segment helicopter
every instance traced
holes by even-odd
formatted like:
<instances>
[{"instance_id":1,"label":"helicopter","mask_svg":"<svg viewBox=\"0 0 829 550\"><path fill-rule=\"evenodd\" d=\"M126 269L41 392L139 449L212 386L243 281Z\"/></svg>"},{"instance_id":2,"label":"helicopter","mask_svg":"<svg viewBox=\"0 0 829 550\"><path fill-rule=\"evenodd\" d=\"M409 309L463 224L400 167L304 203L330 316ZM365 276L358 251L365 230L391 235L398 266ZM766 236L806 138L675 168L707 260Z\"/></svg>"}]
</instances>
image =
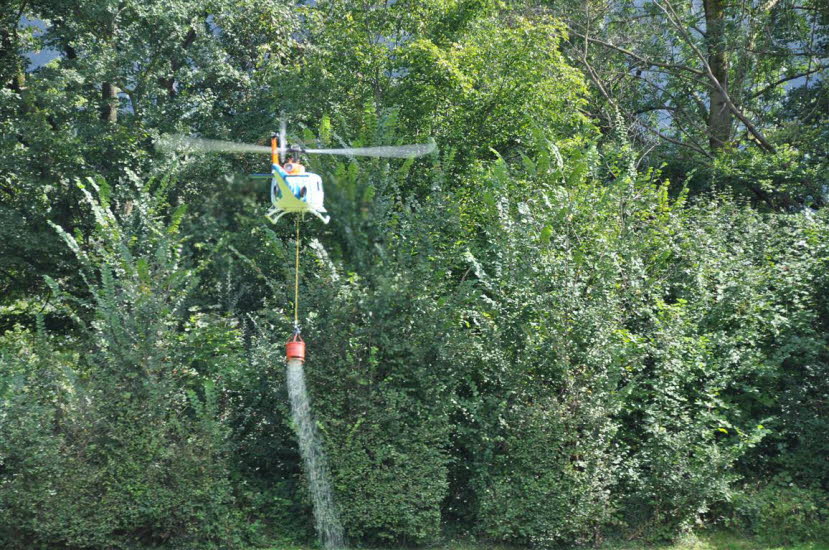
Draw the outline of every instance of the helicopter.
<instances>
[{"instance_id":1,"label":"helicopter","mask_svg":"<svg viewBox=\"0 0 829 550\"><path fill-rule=\"evenodd\" d=\"M306 213L313 215L326 224L331 220L324 206L324 191L322 179L318 174L307 172L304 166L297 160L301 155L320 154L396 158L413 158L431 153L436 148L434 143L387 146L357 147L330 149L305 148L299 145L288 146L286 138L286 124L282 120L279 133L271 133L269 146L199 138L176 134L164 136L159 143L159 148L163 149L193 152L271 153L271 173L251 174L252 178L271 179L270 195L272 206L265 216L274 224L283 216L290 213L302 215Z\"/></svg>"}]
</instances>

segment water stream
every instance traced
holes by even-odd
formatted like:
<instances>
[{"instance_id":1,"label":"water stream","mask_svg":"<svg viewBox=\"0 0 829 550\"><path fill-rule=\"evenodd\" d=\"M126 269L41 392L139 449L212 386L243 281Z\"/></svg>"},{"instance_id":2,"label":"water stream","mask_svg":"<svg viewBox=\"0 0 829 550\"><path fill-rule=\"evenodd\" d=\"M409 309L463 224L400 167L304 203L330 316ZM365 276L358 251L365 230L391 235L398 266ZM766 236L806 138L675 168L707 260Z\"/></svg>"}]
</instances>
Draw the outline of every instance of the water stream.
<instances>
[{"instance_id":1,"label":"water stream","mask_svg":"<svg viewBox=\"0 0 829 550\"><path fill-rule=\"evenodd\" d=\"M329 479L327 463L311 414L304 376L303 363L298 360L289 360L287 368L287 383L293 416L299 441L300 453L305 464L312 500L316 531L325 549L332 550L344 548L344 540L343 531L335 505Z\"/></svg>"}]
</instances>

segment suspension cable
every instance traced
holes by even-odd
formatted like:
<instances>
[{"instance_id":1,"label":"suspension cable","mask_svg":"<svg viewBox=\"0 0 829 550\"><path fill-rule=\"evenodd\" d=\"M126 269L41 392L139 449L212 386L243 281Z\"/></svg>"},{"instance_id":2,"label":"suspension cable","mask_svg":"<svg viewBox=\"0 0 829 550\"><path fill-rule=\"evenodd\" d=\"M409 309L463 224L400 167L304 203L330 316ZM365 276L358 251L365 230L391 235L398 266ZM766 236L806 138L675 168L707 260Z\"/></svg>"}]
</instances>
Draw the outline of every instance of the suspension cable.
<instances>
[{"instance_id":1,"label":"suspension cable","mask_svg":"<svg viewBox=\"0 0 829 550\"><path fill-rule=\"evenodd\" d=\"M294 311L294 328L297 333L299 330L298 315L299 287L299 264L300 242L300 215L296 216L296 244L295 277L295 288Z\"/></svg>"}]
</instances>

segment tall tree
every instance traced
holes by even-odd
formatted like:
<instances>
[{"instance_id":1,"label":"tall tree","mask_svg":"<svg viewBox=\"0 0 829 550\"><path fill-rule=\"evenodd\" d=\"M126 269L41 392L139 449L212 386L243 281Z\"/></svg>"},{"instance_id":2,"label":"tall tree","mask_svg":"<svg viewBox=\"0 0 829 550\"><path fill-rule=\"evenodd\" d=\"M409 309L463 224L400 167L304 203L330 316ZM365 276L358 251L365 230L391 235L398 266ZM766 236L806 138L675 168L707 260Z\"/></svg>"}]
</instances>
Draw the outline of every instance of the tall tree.
<instances>
[{"instance_id":1,"label":"tall tree","mask_svg":"<svg viewBox=\"0 0 829 550\"><path fill-rule=\"evenodd\" d=\"M577 7L567 2L544 2L542 8L566 19L570 32L569 53L587 73L600 100L591 109L609 128L615 125L617 114L622 114L632 137L646 153L656 148L656 162L673 162L678 158L698 158L691 163L703 167L718 155L750 147L773 158L789 144L808 152L814 144L785 131L781 116L787 96L802 88L814 88L825 76L829 60L826 2L822 0L758 0L738 3L719 0L684 2L677 0L616 0L609 2L587 2ZM769 199L769 193L756 186L752 190L760 199Z\"/></svg>"}]
</instances>

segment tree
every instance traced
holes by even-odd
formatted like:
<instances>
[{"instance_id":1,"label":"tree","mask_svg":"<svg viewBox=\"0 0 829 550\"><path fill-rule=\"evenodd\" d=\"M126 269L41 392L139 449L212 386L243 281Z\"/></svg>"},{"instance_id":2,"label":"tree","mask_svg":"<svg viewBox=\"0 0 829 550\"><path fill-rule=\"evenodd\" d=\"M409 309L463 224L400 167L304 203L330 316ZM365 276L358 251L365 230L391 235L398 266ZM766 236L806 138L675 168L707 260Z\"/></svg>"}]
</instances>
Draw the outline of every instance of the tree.
<instances>
[{"instance_id":1,"label":"tree","mask_svg":"<svg viewBox=\"0 0 829 550\"><path fill-rule=\"evenodd\" d=\"M692 166L703 170L713 157L752 147L771 156L787 143L802 151L804 163L816 163L807 156L814 143L786 132L780 118L784 102L792 89L813 87L827 68L827 28L821 2L762 1L745 3L729 3L718 0L684 3L673 0L656 0L643 3L622 1L607 4L587 3L579 10L564 3L548 2L552 12L566 17L571 37L568 52L585 70L602 101L594 111L608 127L614 125L617 112L622 114L634 138L646 153L656 148L655 165L664 159L673 167L680 161L685 170ZM796 202L819 200L807 181L800 180L800 193L777 193L748 181L740 182L759 200L775 206L790 206Z\"/></svg>"}]
</instances>

